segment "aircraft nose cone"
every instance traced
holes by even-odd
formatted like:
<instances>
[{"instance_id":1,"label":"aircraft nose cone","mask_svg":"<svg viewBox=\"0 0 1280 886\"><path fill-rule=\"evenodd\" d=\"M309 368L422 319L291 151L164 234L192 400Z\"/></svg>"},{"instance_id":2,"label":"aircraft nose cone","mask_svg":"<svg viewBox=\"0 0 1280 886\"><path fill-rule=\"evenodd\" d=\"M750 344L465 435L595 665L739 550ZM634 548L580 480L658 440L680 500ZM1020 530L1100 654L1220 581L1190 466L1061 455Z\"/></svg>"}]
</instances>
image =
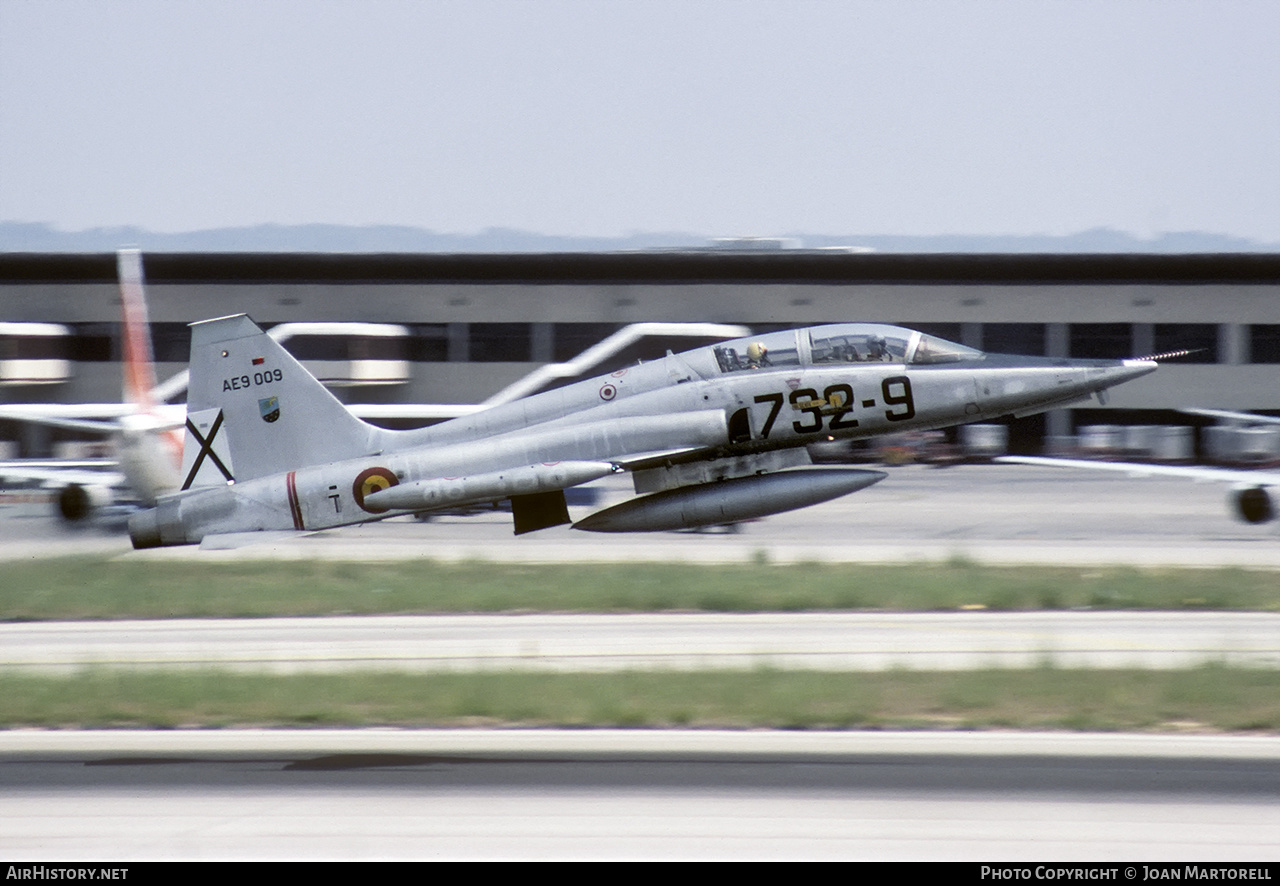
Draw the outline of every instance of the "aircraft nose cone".
<instances>
[{"instance_id":1,"label":"aircraft nose cone","mask_svg":"<svg viewBox=\"0 0 1280 886\"><path fill-rule=\"evenodd\" d=\"M1107 401L1107 390L1115 386L1139 378L1156 370L1159 366L1155 361L1147 359L1126 359L1094 367L1086 371L1087 388L1097 395L1104 406Z\"/></svg>"},{"instance_id":2,"label":"aircraft nose cone","mask_svg":"<svg viewBox=\"0 0 1280 886\"><path fill-rule=\"evenodd\" d=\"M1109 384L1117 384L1129 381L1149 374L1157 369L1159 364L1153 360L1145 359L1128 359L1120 361L1118 365L1108 370L1107 377Z\"/></svg>"}]
</instances>

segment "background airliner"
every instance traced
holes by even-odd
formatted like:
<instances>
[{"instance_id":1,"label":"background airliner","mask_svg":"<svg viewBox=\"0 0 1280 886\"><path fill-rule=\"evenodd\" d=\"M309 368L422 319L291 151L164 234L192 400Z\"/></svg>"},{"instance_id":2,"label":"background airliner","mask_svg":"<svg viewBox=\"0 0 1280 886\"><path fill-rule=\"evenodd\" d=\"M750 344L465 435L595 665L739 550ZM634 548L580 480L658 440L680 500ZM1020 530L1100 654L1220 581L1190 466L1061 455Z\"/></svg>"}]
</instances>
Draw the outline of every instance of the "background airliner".
<instances>
[{"instance_id":1,"label":"background airliner","mask_svg":"<svg viewBox=\"0 0 1280 886\"><path fill-rule=\"evenodd\" d=\"M157 390L147 305L144 294L141 253L135 249L121 249L117 255L122 310L123 362L123 402L109 405L31 404L0 406L0 417L110 435L113 458L94 470L91 462L45 462L15 461L0 463L0 476L10 480L35 480L58 490L57 511L67 522L83 521L100 508L121 503L149 506L180 483L184 407L163 404L164 389Z\"/></svg>"}]
</instances>

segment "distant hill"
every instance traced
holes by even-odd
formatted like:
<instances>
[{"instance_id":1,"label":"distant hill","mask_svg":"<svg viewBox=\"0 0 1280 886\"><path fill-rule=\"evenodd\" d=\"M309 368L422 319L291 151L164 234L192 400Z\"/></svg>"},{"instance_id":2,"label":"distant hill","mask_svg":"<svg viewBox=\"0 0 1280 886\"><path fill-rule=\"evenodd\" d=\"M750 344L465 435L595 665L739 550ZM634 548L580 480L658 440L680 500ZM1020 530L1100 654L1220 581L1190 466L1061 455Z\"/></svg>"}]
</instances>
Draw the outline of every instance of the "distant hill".
<instances>
[{"instance_id":1,"label":"distant hill","mask_svg":"<svg viewBox=\"0 0 1280 886\"><path fill-rule=\"evenodd\" d=\"M704 249L711 241L710 236L676 232L644 233L615 238L555 236L495 227L473 234L450 234L403 226L264 225L174 233L158 233L135 227L98 228L73 232L57 230L44 223L0 222L0 252L109 252L126 245L154 252L480 253L606 252L660 249ZM1280 252L1280 243L1262 243L1238 237L1200 232L1165 233L1149 240L1111 229L1100 228L1062 236L931 235L927 236L779 234L792 247L815 249L850 247L888 253L1197 253Z\"/></svg>"}]
</instances>

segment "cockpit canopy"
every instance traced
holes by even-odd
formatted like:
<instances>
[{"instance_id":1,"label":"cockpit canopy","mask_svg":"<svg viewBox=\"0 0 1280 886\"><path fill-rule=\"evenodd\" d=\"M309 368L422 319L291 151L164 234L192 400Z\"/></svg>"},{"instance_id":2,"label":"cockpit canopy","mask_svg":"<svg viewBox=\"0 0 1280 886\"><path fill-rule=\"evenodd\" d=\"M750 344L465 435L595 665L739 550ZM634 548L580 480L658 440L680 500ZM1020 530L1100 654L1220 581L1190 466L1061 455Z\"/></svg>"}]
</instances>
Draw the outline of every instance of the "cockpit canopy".
<instances>
[{"instance_id":1,"label":"cockpit canopy","mask_svg":"<svg viewBox=\"0 0 1280 886\"><path fill-rule=\"evenodd\" d=\"M713 347L717 363L722 372L792 366L875 362L925 365L980 360L985 355L980 351L910 329L880 324L837 324L771 333L732 341Z\"/></svg>"}]
</instances>

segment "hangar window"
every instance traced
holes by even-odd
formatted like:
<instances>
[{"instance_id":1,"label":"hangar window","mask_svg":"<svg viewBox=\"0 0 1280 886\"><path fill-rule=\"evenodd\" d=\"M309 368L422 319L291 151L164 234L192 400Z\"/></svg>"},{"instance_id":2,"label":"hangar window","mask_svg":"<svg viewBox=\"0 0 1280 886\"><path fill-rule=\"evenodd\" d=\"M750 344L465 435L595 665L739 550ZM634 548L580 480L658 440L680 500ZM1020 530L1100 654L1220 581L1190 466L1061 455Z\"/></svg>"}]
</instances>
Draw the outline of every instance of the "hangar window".
<instances>
[{"instance_id":1,"label":"hangar window","mask_svg":"<svg viewBox=\"0 0 1280 886\"><path fill-rule=\"evenodd\" d=\"M532 331L530 323L470 323L469 328L469 359L474 362L532 362Z\"/></svg>"},{"instance_id":2,"label":"hangar window","mask_svg":"<svg viewBox=\"0 0 1280 886\"><path fill-rule=\"evenodd\" d=\"M1154 324L1154 350L1156 354L1162 354L1185 350L1193 352L1177 359L1178 363L1193 363L1208 364L1218 362L1218 330L1216 324Z\"/></svg>"},{"instance_id":3,"label":"hangar window","mask_svg":"<svg viewBox=\"0 0 1280 886\"><path fill-rule=\"evenodd\" d=\"M1044 356L1046 352L1045 323L985 323L982 328L982 348L988 353L1034 356Z\"/></svg>"},{"instance_id":4,"label":"hangar window","mask_svg":"<svg viewBox=\"0 0 1280 886\"><path fill-rule=\"evenodd\" d=\"M1250 362L1267 364L1280 363L1280 325L1268 324L1255 324L1250 326Z\"/></svg>"},{"instance_id":5,"label":"hangar window","mask_svg":"<svg viewBox=\"0 0 1280 886\"><path fill-rule=\"evenodd\" d=\"M67 354L69 358L78 362L110 362L121 358L118 352L119 330L119 323L71 323L71 335L67 343ZM181 359L184 363L189 358L185 353Z\"/></svg>"},{"instance_id":6,"label":"hangar window","mask_svg":"<svg viewBox=\"0 0 1280 886\"><path fill-rule=\"evenodd\" d=\"M410 338L405 342L409 359L415 362L447 362L449 337L447 324L412 324L410 328Z\"/></svg>"},{"instance_id":7,"label":"hangar window","mask_svg":"<svg viewBox=\"0 0 1280 886\"><path fill-rule=\"evenodd\" d=\"M1127 323L1095 324L1078 323L1070 325L1070 349L1069 353L1071 357L1102 359L1124 359L1134 356L1132 352L1132 326Z\"/></svg>"},{"instance_id":8,"label":"hangar window","mask_svg":"<svg viewBox=\"0 0 1280 886\"><path fill-rule=\"evenodd\" d=\"M185 363L189 361L191 333L189 325L185 323L164 322L151 324L154 360L158 363L172 362L177 363Z\"/></svg>"},{"instance_id":9,"label":"hangar window","mask_svg":"<svg viewBox=\"0 0 1280 886\"><path fill-rule=\"evenodd\" d=\"M554 323L553 328L553 359L557 362L567 362L603 340L621 328L620 324L583 322L584 323ZM664 352L658 351L659 356Z\"/></svg>"}]
</instances>

